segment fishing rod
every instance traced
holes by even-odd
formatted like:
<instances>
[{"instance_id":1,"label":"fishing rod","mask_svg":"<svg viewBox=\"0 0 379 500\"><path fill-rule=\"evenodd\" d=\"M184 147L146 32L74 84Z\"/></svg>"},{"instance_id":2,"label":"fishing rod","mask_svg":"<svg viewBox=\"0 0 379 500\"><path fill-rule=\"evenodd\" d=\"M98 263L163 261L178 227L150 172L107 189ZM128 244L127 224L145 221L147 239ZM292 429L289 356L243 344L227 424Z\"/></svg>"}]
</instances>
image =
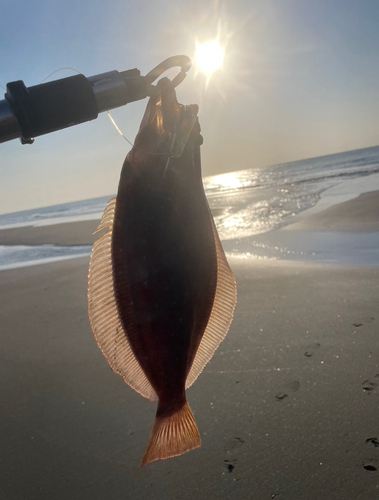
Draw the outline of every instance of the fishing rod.
<instances>
[{"instance_id":1,"label":"fishing rod","mask_svg":"<svg viewBox=\"0 0 379 500\"><path fill-rule=\"evenodd\" d=\"M81 74L66 78L30 87L26 87L22 80L7 83L4 99L0 101L0 143L19 138L22 144L33 144L36 137L82 123L96 119L98 114L156 94L160 90L151 84L167 70L174 67L180 67L181 71L171 82L174 87L183 81L192 64L190 59L186 56L173 56L162 62L146 75L142 76L137 68L119 72L115 70L97 75L88 78Z\"/></svg>"}]
</instances>

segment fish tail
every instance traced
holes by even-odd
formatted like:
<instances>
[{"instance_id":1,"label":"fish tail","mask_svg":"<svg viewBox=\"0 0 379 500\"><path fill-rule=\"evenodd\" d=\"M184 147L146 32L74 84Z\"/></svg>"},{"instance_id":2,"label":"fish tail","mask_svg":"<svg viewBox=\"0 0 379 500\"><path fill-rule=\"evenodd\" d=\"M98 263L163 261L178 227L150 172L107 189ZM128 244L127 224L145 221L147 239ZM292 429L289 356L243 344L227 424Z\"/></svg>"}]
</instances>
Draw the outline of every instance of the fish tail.
<instances>
[{"instance_id":1,"label":"fish tail","mask_svg":"<svg viewBox=\"0 0 379 500\"><path fill-rule=\"evenodd\" d=\"M162 460L173 457L178 456L195 449L201 447L201 441L199 431L193 414L186 400L183 407L178 411L170 416L162 417L158 416L160 412L159 404L157 414L146 451L142 461L141 468L149 463L158 460Z\"/></svg>"}]
</instances>

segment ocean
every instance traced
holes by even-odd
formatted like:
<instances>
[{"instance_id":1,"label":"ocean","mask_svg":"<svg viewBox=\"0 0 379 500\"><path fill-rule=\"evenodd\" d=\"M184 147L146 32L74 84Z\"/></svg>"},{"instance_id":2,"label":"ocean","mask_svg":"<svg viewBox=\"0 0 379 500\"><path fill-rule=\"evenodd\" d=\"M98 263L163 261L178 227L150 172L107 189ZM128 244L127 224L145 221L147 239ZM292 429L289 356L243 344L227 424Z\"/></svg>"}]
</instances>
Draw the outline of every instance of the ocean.
<instances>
[{"instance_id":1,"label":"ocean","mask_svg":"<svg viewBox=\"0 0 379 500\"><path fill-rule=\"evenodd\" d=\"M288 246L288 240L281 236L282 229L310 214L356 197L365 192L379 190L379 146L370 148L266 167L243 170L204 178L205 191L211 208L214 214L217 227L226 252L243 258L304 260L308 259L333 262L379 265L377 234L369 235L363 240L355 235L334 235L328 244L325 237L314 235ZM110 195L108 196L8 214L0 215L0 230L12 228L33 227L85 220L100 219ZM39 246L0 246L0 270L11 269L89 255L91 250L90 246L66 246L43 245ZM365 258L356 260L360 254L360 246L364 249ZM351 244L356 251L350 253L345 251Z\"/></svg>"}]
</instances>

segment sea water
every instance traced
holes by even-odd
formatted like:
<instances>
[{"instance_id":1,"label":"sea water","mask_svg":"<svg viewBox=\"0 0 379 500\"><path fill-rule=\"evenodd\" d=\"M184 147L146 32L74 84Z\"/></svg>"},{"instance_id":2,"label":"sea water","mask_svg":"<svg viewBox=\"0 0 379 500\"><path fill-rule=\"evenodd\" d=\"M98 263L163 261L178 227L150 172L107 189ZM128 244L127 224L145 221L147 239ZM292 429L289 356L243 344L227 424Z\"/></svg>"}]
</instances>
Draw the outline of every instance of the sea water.
<instances>
[{"instance_id":1,"label":"sea water","mask_svg":"<svg viewBox=\"0 0 379 500\"><path fill-rule=\"evenodd\" d=\"M369 191L379 190L379 146L370 148L260 168L255 168L204 178L205 191L211 208L214 214L217 227L226 252L245 257L268 258L287 258L298 259L310 257L315 253L309 245L303 248L287 248L284 243L278 246L271 237L275 231L303 218L308 214L325 209L334 204L349 200ZM100 219L110 196L74 202L9 214L0 215L0 230L18 227L47 225L95 219ZM0 247L0 270L89 255L91 248L87 246L57 247L53 245L34 246ZM377 240L370 244L375 248ZM344 235L340 238L348 238L353 236Z\"/></svg>"}]
</instances>

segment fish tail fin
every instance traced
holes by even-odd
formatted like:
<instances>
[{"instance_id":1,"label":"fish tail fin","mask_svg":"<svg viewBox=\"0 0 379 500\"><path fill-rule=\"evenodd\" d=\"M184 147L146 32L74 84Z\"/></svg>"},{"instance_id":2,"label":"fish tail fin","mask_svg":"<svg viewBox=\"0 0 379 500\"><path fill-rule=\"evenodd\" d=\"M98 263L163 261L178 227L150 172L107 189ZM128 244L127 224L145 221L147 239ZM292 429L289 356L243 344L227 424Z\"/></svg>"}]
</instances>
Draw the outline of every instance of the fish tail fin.
<instances>
[{"instance_id":1,"label":"fish tail fin","mask_svg":"<svg viewBox=\"0 0 379 500\"><path fill-rule=\"evenodd\" d=\"M178 456L195 449L201 447L201 440L198 428L193 414L189 406L186 400L184 405L178 412L166 417L159 417L159 406L146 451L142 461L141 468L149 463L158 460L162 460L173 457Z\"/></svg>"}]
</instances>

